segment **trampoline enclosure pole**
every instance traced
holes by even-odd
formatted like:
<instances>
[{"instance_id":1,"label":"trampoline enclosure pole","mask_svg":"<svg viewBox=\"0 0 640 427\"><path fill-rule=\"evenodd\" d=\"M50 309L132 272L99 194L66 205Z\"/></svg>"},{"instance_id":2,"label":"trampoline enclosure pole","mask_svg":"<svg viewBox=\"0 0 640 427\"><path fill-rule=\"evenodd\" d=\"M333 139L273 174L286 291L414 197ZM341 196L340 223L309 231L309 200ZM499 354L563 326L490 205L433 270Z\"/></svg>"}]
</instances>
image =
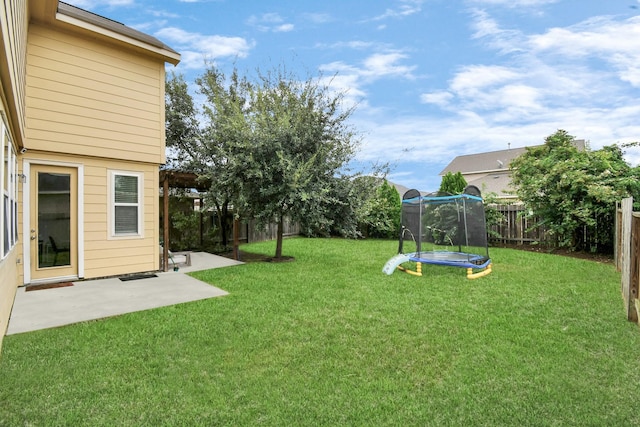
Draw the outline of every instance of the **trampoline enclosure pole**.
<instances>
[{"instance_id":1,"label":"trampoline enclosure pole","mask_svg":"<svg viewBox=\"0 0 640 427\"><path fill-rule=\"evenodd\" d=\"M423 231L422 224L422 207L423 203L422 199L422 195L419 195L418 198L419 208L418 237L416 243L416 248L419 256L421 252L421 243Z\"/></svg>"}]
</instances>

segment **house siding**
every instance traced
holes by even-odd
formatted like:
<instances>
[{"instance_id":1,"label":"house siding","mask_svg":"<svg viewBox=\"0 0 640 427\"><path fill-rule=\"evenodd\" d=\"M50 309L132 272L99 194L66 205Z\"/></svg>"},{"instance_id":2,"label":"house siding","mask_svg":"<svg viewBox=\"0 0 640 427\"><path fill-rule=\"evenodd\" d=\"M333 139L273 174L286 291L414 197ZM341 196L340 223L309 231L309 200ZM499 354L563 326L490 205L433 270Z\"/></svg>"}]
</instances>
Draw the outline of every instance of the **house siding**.
<instances>
[{"instance_id":1,"label":"house siding","mask_svg":"<svg viewBox=\"0 0 640 427\"><path fill-rule=\"evenodd\" d=\"M84 196L85 228L84 240L85 250L85 278L92 278L155 270L159 270L159 209L155 199L159 186L157 164L141 164L129 162L118 162L95 159L85 163L85 192ZM113 170L143 173L143 236L120 239L111 239L108 227L109 191L108 186L109 179L108 173Z\"/></svg>"},{"instance_id":2,"label":"house siding","mask_svg":"<svg viewBox=\"0 0 640 427\"><path fill-rule=\"evenodd\" d=\"M18 241L0 261L0 348L7 328L18 285L29 282L54 280L75 275L75 266L43 272L31 269L38 248L31 247L31 235L34 230L30 198L37 187L31 179L39 171L46 170L46 166L70 168L78 171L78 277L86 279L158 270L160 265L158 206L159 166L165 162L165 62L178 64L180 55L152 37L56 0L3 0L0 4L0 107L18 164L17 205ZM110 187L111 171L130 172L142 178L143 196L140 205L143 215L139 235L113 237L109 231Z\"/></svg>"},{"instance_id":3,"label":"house siding","mask_svg":"<svg viewBox=\"0 0 640 427\"><path fill-rule=\"evenodd\" d=\"M25 88L25 77L28 19L25 0L4 0L0 14L0 110L4 112L7 118L8 129L14 149L18 152L18 143L21 143L24 128ZM19 254L22 246L20 239L18 242L0 262L0 348L7 329L10 315L16 293L19 274ZM19 215L22 207L18 203Z\"/></svg>"},{"instance_id":4,"label":"house siding","mask_svg":"<svg viewBox=\"0 0 640 427\"><path fill-rule=\"evenodd\" d=\"M160 253L159 248L159 209L156 198L159 186L158 165L78 156L72 156L49 153L28 152L24 159L34 164L82 164L84 173L83 177L84 185L81 189L83 202L81 208L84 214L83 226L84 252L78 256L84 256L84 278L86 279L158 270ZM135 172L143 174L143 237L110 238L108 227L109 197L109 173L112 170Z\"/></svg>"},{"instance_id":5,"label":"house siding","mask_svg":"<svg viewBox=\"0 0 640 427\"><path fill-rule=\"evenodd\" d=\"M116 48L112 46L33 24L29 31L27 65L26 115L28 122L26 147L30 149L160 164L165 161L164 144L164 66L162 62Z\"/></svg>"},{"instance_id":6,"label":"house siding","mask_svg":"<svg viewBox=\"0 0 640 427\"><path fill-rule=\"evenodd\" d=\"M0 12L0 27L2 39L1 44L4 57L2 63L2 86L9 85L3 88L3 93L10 105L4 107L5 111L12 112L9 115L14 122L14 131L21 135L24 128L25 88L25 69L26 65L28 18L27 13L26 0L4 0L4 6Z\"/></svg>"},{"instance_id":7,"label":"house siding","mask_svg":"<svg viewBox=\"0 0 640 427\"><path fill-rule=\"evenodd\" d=\"M18 246L16 246L0 264L0 346L8 327L9 317L13 304L17 288L16 283L16 279L18 275L17 261L18 257Z\"/></svg>"}]
</instances>

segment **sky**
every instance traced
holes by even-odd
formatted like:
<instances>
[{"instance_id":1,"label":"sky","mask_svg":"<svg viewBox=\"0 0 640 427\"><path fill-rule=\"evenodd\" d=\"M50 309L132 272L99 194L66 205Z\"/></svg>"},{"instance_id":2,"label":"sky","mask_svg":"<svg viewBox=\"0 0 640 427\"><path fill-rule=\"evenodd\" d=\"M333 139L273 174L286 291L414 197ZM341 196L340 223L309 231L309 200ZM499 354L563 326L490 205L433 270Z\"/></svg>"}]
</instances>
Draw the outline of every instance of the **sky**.
<instances>
[{"instance_id":1,"label":"sky","mask_svg":"<svg viewBox=\"0 0 640 427\"><path fill-rule=\"evenodd\" d=\"M256 69L267 71L282 65L303 79L316 78L345 94L345 107L356 107L349 121L361 142L354 164L366 171L370 164L390 164L389 181L425 191L438 190L441 172L455 156L543 144L546 137L562 128L578 139L585 139L593 151L608 145L640 141L640 0L201 0L65 0L71 4L109 18L156 37L183 55L180 65L166 68L184 76L197 100L195 79L204 72L208 61L228 73L235 65L242 74L253 75ZM627 161L633 166L640 164L640 149L625 149Z\"/></svg>"}]
</instances>

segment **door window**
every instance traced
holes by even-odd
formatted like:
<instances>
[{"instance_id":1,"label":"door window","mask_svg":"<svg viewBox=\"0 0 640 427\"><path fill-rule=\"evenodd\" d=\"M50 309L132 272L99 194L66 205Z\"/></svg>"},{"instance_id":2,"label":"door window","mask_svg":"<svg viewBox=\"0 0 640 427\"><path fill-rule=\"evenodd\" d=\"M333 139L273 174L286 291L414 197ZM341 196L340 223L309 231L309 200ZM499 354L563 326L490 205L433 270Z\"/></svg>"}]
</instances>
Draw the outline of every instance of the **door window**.
<instances>
[{"instance_id":1,"label":"door window","mask_svg":"<svg viewBox=\"0 0 640 427\"><path fill-rule=\"evenodd\" d=\"M70 266L71 220L71 175L62 173L38 172L38 210L37 214L38 228L38 268L65 266Z\"/></svg>"}]
</instances>

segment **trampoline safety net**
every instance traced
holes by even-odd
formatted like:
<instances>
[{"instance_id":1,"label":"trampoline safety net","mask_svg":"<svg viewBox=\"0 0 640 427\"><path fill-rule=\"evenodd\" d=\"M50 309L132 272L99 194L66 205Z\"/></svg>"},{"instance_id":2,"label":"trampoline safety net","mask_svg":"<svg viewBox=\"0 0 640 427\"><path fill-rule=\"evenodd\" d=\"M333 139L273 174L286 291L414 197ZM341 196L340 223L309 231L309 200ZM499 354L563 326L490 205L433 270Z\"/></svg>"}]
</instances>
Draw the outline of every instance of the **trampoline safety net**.
<instances>
[{"instance_id":1,"label":"trampoline safety net","mask_svg":"<svg viewBox=\"0 0 640 427\"><path fill-rule=\"evenodd\" d=\"M482 198L479 189L474 186L467 186L462 194L454 195L434 193L422 196L417 190L409 190L403 195L401 217L401 229L399 243L399 254L411 254L412 260L419 262L477 268L484 268L490 261L488 251L485 212Z\"/></svg>"}]
</instances>

